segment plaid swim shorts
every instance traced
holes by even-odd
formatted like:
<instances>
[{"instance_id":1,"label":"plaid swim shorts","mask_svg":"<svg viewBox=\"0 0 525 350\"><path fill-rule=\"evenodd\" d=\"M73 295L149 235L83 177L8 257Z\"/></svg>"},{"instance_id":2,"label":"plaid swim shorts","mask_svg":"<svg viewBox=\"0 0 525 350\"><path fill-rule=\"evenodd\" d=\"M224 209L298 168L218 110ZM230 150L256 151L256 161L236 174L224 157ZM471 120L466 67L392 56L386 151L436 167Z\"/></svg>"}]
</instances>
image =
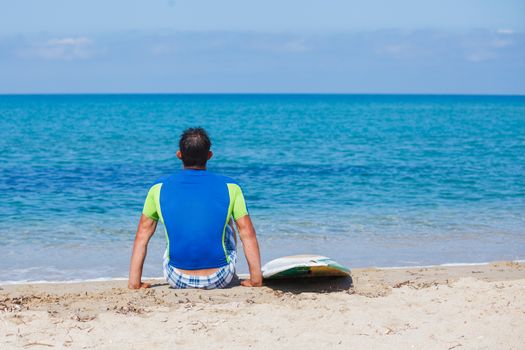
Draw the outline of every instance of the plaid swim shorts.
<instances>
[{"instance_id":1,"label":"plaid swim shorts","mask_svg":"<svg viewBox=\"0 0 525 350\"><path fill-rule=\"evenodd\" d=\"M235 268L237 260L236 246L235 242L233 225L232 221L226 228L226 238L225 243L226 249L229 259L229 264L222 267L213 274L205 276L198 276L185 274L181 272L174 267L169 265L168 251L165 252L164 257L163 269L165 278L172 288L181 289L191 288L208 289L222 288L228 285L231 281L235 274Z\"/></svg>"}]
</instances>

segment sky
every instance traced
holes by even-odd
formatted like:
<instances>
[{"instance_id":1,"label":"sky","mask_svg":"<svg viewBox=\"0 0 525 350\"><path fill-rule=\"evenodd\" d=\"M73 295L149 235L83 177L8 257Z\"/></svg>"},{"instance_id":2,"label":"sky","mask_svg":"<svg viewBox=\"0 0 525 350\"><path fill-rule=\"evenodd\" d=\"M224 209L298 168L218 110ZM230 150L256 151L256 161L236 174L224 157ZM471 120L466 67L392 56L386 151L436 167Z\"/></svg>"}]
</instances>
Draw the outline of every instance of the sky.
<instances>
[{"instance_id":1,"label":"sky","mask_svg":"<svg viewBox=\"0 0 525 350\"><path fill-rule=\"evenodd\" d=\"M525 94L525 1L503 0L431 0L363 1L341 0L221 0L127 0L0 0L0 93L325 93L440 93L463 94Z\"/></svg>"}]
</instances>

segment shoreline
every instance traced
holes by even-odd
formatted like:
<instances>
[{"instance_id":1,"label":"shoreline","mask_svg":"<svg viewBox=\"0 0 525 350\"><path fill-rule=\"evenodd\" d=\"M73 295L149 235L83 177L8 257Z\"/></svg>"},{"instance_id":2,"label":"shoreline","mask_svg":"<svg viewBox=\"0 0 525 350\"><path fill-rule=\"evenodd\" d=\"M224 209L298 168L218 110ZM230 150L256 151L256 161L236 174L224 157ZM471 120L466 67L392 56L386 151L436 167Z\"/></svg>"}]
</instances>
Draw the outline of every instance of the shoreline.
<instances>
[{"instance_id":1,"label":"shoreline","mask_svg":"<svg viewBox=\"0 0 525 350\"><path fill-rule=\"evenodd\" d=\"M501 263L510 263L525 264L525 259L518 259L514 260L502 260L486 262L466 263L449 263L430 265L420 265L398 266L372 266L351 268L351 271L367 269L390 270L417 269L428 269L446 267L460 267L483 266ZM0 287L4 286L19 285L44 284L66 284L85 283L100 282L123 281L127 281L129 277L99 277L101 278L85 279L61 280L53 280L49 281L45 280L36 280L32 281L28 280L16 281L0 281ZM143 280L163 280L163 276L151 276L149 277L143 277ZM249 274L245 273L237 274L240 279L248 278Z\"/></svg>"},{"instance_id":2,"label":"shoreline","mask_svg":"<svg viewBox=\"0 0 525 350\"><path fill-rule=\"evenodd\" d=\"M321 278L267 281L262 288L239 287L237 279L230 288L215 290L171 290L162 279L144 280L153 283L150 289L128 290L126 280L87 282L4 285L0 287L0 349L67 347L73 349L152 348L167 349L177 345L192 349L202 349L203 339L217 349L236 349L299 348L304 350L325 347L344 349L349 347L387 349L394 347L423 349L482 348L518 349L525 341L525 263L508 261L473 265L385 269L377 268L352 269L352 278Z\"/></svg>"}]
</instances>

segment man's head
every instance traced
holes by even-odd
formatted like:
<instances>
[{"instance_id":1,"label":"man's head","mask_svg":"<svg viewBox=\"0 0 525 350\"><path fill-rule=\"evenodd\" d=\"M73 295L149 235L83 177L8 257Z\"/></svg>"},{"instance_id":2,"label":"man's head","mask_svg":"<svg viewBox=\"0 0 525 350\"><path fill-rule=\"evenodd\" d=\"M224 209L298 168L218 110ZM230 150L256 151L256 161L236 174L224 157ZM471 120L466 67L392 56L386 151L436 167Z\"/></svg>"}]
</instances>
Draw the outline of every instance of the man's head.
<instances>
[{"instance_id":1,"label":"man's head","mask_svg":"<svg viewBox=\"0 0 525 350\"><path fill-rule=\"evenodd\" d=\"M202 128L198 127L199 128L187 128L182 134L179 141L179 150L177 153L177 157L182 160L184 167L201 168L205 168L207 162L212 156L212 152L210 151L211 143L206 131Z\"/></svg>"}]
</instances>

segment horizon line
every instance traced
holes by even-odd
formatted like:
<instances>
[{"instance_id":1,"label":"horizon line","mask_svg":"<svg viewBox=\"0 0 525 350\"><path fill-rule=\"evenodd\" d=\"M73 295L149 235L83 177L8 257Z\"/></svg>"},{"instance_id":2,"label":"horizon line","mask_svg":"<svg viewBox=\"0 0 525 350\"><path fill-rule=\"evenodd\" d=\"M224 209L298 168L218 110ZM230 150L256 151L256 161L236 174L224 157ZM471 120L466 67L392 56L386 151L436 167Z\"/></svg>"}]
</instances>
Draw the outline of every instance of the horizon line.
<instances>
[{"instance_id":1,"label":"horizon line","mask_svg":"<svg viewBox=\"0 0 525 350\"><path fill-rule=\"evenodd\" d=\"M95 95L255 95L335 95L378 96L376 95L385 96L479 96L496 97L500 96L511 97L525 97L525 93L448 93L426 92L398 92L394 93L384 92L379 92L375 93L371 92L23 92L19 93L0 93L0 96L62 96Z\"/></svg>"}]
</instances>

